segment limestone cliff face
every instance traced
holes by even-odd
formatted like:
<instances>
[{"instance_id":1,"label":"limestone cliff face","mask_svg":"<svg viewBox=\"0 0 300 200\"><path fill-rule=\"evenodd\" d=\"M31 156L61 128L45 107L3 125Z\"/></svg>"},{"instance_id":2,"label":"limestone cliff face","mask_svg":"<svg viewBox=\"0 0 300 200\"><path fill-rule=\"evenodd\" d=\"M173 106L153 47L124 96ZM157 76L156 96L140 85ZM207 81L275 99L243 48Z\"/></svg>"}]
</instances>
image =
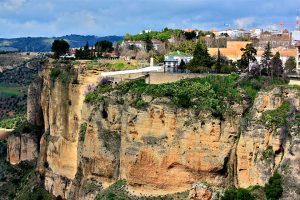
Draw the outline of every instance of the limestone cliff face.
<instances>
[{"instance_id":1,"label":"limestone cliff face","mask_svg":"<svg viewBox=\"0 0 300 200\"><path fill-rule=\"evenodd\" d=\"M284 193L285 199L299 199L300 195L295 193L295 188L300 186L299 167L299 155L295 152L299 151L299 139L300 129L293 122L295 113L300 111L299 90L291 89L276 88L269 92L261 92L255 101L253 108L250 112L251 116L245 129L242 133L237 148L237 172L238 186L243 187L247 187L253 185L263 185L268 182L271 175L277 170L282 173L285 187ZM275 130L270 129L264 126L260 121L263 112L270 110L274 110L280 107L284 101L288 101L290 104L289 119L287 124ZM287 189L292 187L294 189Z\"/></svg>"},{"instance_id":2,"label":"limestone cliff face","mask_svg":"<svg viewBox=\"0 0 300 200\"><path fill-rule=\"evenodd\" d=\"M8 141L7 157L7 161L14 165L21 163L23 161L33 161L37 159L38 157L38 141L36 137L34 137L30 134L23 134L19 135L13 135L9 136Z\"/></svg>"},{"instance_id":3,"label":"limestone cliff face","mask_svg":"<svg viewBox=\"0 0 300 200\"><path fill-rule=\"evenodd\" d=\"M38 76L33 83L29 86L28 90L27 107L27 118L28 122L35 125L42 126L44 125L42 109L41 104L41 97L42 93L41 93L43 86L43 81L41 77L39 76Z\"/></svg>"},{"instance_id":4,"label":"limestone cliff face","mask_svg":"<svg viewBox=\"0 0 300 200\"><path fill-rule=\"evenodd\" d=\"M207 113L197 113L190 110L176 109L168 105L168 99L154 99L150 97L143 97L150 105L144 109L136 109L131 106L132 97L128 95L123 97L125 104L121 105L117 103L117 95L112 93L106 101L96 106L85 104L84 101L86 88L89 84L97 82L100 72L95 72L88 74L80 74L79 79L79 84L64 84L60 80L52 81L49 75L51 70L45 69L43 76L41 102L45 131L40 143L40 153L38 165L39 172L45 176L45 188L57 196L72 199L86 199L86 190L85 186L93 182L98 183L100 189L108 186L120 178L128 180L129 188L133 193L152 194L166 194L190 189L192 184L199 181L205 181L217 186L225 186L231 177L228 173L227 167L239 134L239 125L244 108L239 105L235 105L236 116L227 116L224 121L214 119ZM96 196L90 195L91 199Z\"/></svg>"},{"instance_id":5,"label":"limestone cliff face","mask_svg":"<svg viewBox=\"0 0 300 200\"><path fill-rule=\"evenodd\" d=\"M23 161L34 161L38 158L39 150L39 135L35 135L25 131L24 133L12 134L8 134L8 140L7 159L11 164L15 165L20 163ZM38 77L29 87L28 91L27 106L27 119L29 123L35 126L43 126L44 123L43 120L41 104L41 99L42 83L43 81L41 77Z\"/></svg>"},{"instance_id":6,"label":"limestone cliff face","mask_svg":"<svg viewBox=\"0 0 300 200\"><path fill-rule=\"evenodd\" d=\"M284 100L292 103L291 114L300 111L298 94L297 90L276 88L270 92L260 93L250 112L251 116L245 125L243 116L248 105L232 105L235 115L225 116L224 120L215 119L207 112L195 112L189 109L178 109L172 106L167 98L154 98L147 96L141 96L148 106L142 109L137 109L132 106L133 98L130 94L122 96L123 102L117 100L121 97L112 91L105 100L96 105L91 105L84 103L85 94L89 85L98 83L100 71L91 71L79 73L78 82L65 83L60 79L53 81L50 76L51 65L42 74L42 87L40 103L44 120L45 132L40 142L40 152L38 160L38 170L45 178L45 188L55 195L68 199L94 199L98 191L107 187L119 179L127 179L129 186L129 191L137 195L144 194L160 195L190 190L195 183L207 182L215 188L222 188L232 185L240 187L246 187L257 184L264 185L277 168L284 176L284 181L293 178L293 184L289 187L299 187L300 178L296 175L292 177L292 174L299 174L299 155L295 152L299 151L299 129L295 127L282 127L275 132L263 126L259 121L263 111L279 108ZM272 157L265 159L263 153L271 149L276 154ZM296 191L284 194L288 197L297 197Z\"/></svg>"},{"instance_id":7,"label":"limestone cliff face","mask_svg":"<svg viewBox=\"0 0 300 200\"><path fill-rule=\"evenodd\" d=\"M97 178L103 182L108 184L118 178L126 179L129 184L129 188L133 193L154 194L152 193L163 194L172 193L189 189L193 183L203 180L208 182L216 186L225 186L228 179L227 166L234 145L239 133L239 123L242 112L233 117L228 117L225 121L221 121L190 110L175 109L157 100L152 100L148 108L139 111L128 104L121 105L115 104L113 98L88 112L83 113L90 113L85 117L87 124L87 130L85 135L81 153L83 173L84 177L89 177ZM236 111L240 112L244 109L236 107ZM130 102L130 96L127 96L125 101Z\"/></svg>"}]
</instances>

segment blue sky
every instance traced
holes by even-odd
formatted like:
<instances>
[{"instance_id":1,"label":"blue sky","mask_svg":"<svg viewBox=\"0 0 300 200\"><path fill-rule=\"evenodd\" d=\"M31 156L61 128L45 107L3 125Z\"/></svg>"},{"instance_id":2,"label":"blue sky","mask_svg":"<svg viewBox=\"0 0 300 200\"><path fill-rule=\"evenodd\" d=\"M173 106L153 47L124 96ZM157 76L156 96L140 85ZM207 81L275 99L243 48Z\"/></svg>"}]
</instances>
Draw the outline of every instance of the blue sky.
<instances>
[{"instance_id":1,"label":"blue sky","mask_svg":"<svg viewBox=\"0 0 300 200\"><path fill-rule=\"evenodd\" d=\"M300 3L296 4L297 0L0 0L0 38L8 38L30 36L60 36L68 34L96 35L100 36L111 35L123 35L126 33L137 33L144 29L160 30L165 27L176 28L194 28L208 30L215 29L225 29L224 24L230 24L232 28L272 27L276 23L284 22L287 28L294 28L297 9L300 9Z\"/></svg>"}]
</instances>

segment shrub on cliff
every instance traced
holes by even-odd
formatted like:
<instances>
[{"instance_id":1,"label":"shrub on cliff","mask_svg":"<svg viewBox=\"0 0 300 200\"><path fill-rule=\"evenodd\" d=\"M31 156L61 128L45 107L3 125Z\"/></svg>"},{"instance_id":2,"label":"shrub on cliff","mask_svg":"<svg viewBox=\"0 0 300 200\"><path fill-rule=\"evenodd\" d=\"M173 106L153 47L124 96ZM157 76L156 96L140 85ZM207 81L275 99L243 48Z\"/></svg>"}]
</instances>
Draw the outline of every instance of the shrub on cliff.
<instances>
[{"instance_id":1,"label":"shrub on cliff","mask_svg":"<svg viewBox=\"0 0 300 200\"><path fill-rule=\"evenodd\" d=\"M238 188L240 189L229 189L225 191L224 196L220 199L225 200L254 200L254 198L248 190L243 188Z\"/></svg>"},{"instance_id":2,"label":"shrub on cliff","mask_svg":"<svg viewBox=\"0 0 300 200\"><path fill-rule=\"evenodd\" d=\"M274 130L277 128L280 128L286 125L288 125L288 114L290 110L290 106L289 102L283 102L283 104L278 108L274 110L265 111L262 115L261 121L265 126Z\"/></svg>"},{"instance_id":3,"label":"shrub on cliff","mask_svg":"<svg viewBox=\"0 0 300 200\"><path fill-rule=\"evenodd\" d=\"M87 95L85 101L91 103L95 103L104 98L103 94L111 91L116 90L122 95L129 93L136 95L136 99L140 99L142 95L147 95L155 97L168 97L174 105L180 108L191 108L197 110L208 110L212 112L213 116L220 118L229 110L230 105L234 102L239 102L241 98L235 83L238 77L239 76L234 75L228 76L210 76L203 78L198 78L182 80L177 82L157 85L146 84L144 80L131 81L119 85L115 88L113 88L109 85L100 85L92 92ZM135 101L140 105L142 101Z\"/></svg>"},{"instance_id":4,"label":"shrub on cliff","mask_svg":"<svg viewBox=\"0 0 300 200\"><path fill-rule=\"evenodd\" d=\"M265 190L266 196L268 200L278 200L282 196L283 190L281 176L280 174L276 172L270 179L268 183L268 184L265 185Z\"/></svg>"}]
</instances>

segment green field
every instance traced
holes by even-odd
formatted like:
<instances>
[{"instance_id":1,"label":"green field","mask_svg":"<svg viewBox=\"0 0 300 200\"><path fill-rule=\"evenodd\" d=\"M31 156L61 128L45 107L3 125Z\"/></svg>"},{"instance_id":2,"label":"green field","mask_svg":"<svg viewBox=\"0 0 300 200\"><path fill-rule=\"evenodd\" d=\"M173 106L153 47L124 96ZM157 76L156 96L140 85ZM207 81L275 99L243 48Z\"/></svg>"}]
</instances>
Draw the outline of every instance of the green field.
<instances>
[{"instance_id":1,"label":"green field","mask_svg":"<svg viewBox=\"0 0 300 200\"><path fill-rule=\"evenodd\" d=\"M26 89L22 87L18 87L4 86L2 86L4 85L0 86L0 96L7 96L5 97L14 96L21 96L25 94L26 93Z\"/></svg>"}]
</instances>

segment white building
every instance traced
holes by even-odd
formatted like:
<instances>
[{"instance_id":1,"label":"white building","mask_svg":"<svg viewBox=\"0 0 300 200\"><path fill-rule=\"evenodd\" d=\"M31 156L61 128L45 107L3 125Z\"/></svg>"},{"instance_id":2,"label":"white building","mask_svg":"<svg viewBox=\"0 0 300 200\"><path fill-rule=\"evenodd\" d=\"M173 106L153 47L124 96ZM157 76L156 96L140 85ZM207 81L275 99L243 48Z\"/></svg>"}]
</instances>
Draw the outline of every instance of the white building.
<instances>
[{"instance_id":1,"label":"white building","mask_svg":"<svg viewBox=\"0 0 300 200\"><path fill-rule=\"evenodd\" d=\"M297 64L296 68L298 73L300 73L300 42L297 42L295 45L297 49L296 64Z\"/></svg>"},{"instance_id":2,"label":"white building","mask_svg":"<svg viewBox=\"0 0 300 200\"><path fill-rule=\"evenodd\" d=\"M298 30L292 32L292 43L294 44L298 41L300 41L300 31L296 31Z\"/></svg>"},{"instance_id":3,"label":"white building","mask_svg":"<svg viewBox=\"0 0 300 200\"><path fill-rule=\"evenodd\" d=\"M189 54L178 51L174 51L176 52L172 52L166 55L165 56L164 64L165 68L165 71L170 72L176 72L178 69L178 67L182 61L186 64L190 62L193 58L193 56Z\"/></svg>"},{"instance_id":4,"label":"white building","mask_svg":"<svg viewBox=\"0 0 300 200\"><path fill-rule=\"evenodd\" d=\"M250 29L251 38L252 37L254 37L259 38L262 32L262 29Z\"/></svg>"}]
</instances>

